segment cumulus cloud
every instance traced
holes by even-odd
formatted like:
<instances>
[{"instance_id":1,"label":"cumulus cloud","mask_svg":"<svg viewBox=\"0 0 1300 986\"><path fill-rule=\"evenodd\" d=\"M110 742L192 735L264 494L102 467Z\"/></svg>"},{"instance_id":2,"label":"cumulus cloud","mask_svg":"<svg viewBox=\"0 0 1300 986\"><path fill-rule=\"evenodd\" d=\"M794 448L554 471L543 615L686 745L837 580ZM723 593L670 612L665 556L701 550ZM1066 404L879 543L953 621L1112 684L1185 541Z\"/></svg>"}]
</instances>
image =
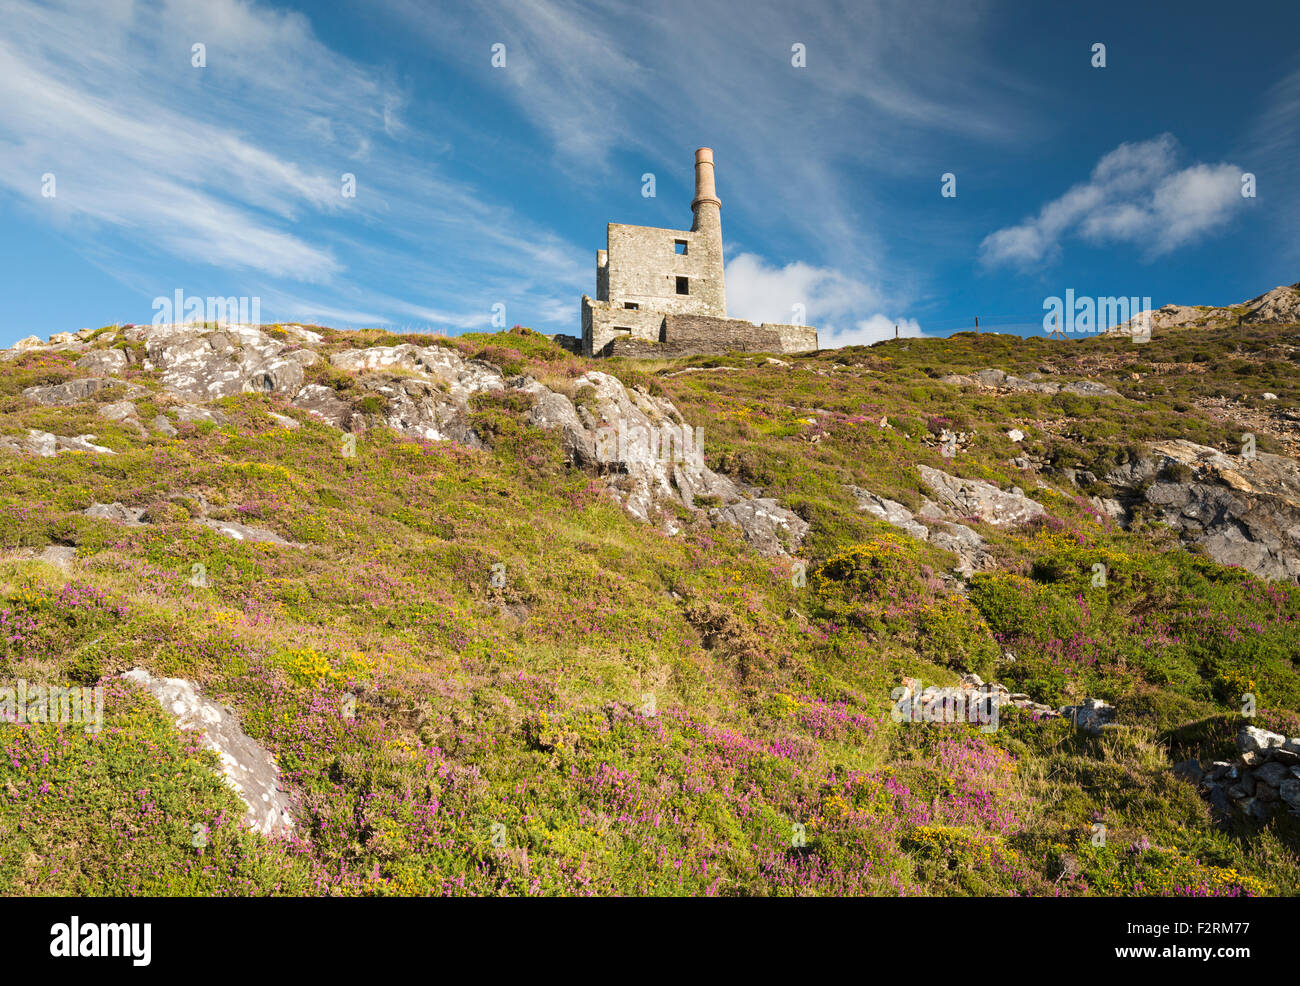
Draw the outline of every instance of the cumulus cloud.
<instances>
[{"instance_id":1,"label":"cumulus cloud","mask_svg":"<svg viewBox=\"0 0 1300 986\"><path fill-rule=\"evenodd\" d=\"M794 322L801 308L805 322L813 324L847 317L880 304L879 294L876 289L837 270L797 262L781 267L770 266L764 258L751 253L740 253L732 257L726 265L725 272L729 316L760 322Z\"/></svg>"},{"instance_id":2,"label":"cumulus cloud","mask_svg":"<svg viewBox=\"0 0 1300 986\"><path fill-rule=\"evenodd\" d=\"M919 323L913 319L900 319L892 318L882 313L878 313L858 321L852 327L845 329L836 329L819 335L820 348L826 349L860 345L870 345L876 342L894 338L896 330L898 337L920 337L922 333Z\"/></svg>"},{"instance_id":3,"label":"cumulus cloud","mask_svg":"<svg viewBox=\"0 0 1300 986\"><path fill-rule=\"evenodd\" d=\"M1160 256L1201 238L1228 223L1241 201L1241 167L1227 163L1193 165L1179 169L1177 140L1167 133L1146 141L1121 144L1099 160L1087 182L1078 184L1041 208L1036 216L989 234L980 245L980 261L987 266L1036 267L1059 260L1063 241L1072 234L1093 245L1128 243L1140 246L1148 259Z\"/></svg>"},{"instance_id":4,"label":"cumulus cloud","mask_svg":"<svg viewBox=\"0 0 1300 986\"><path fill-rule=\"evenodd\" d=\"M869 344L893 337L897 325L899 336L920 336L921 330L916 320L892 318L881 312L882 298L879 290L838 270L796 262L779 268L753 253L739 253L728 262L725 269L728 315L753 321L787 323L798 320L818 327L821 348Z\"/></svg>"}]
</instances>

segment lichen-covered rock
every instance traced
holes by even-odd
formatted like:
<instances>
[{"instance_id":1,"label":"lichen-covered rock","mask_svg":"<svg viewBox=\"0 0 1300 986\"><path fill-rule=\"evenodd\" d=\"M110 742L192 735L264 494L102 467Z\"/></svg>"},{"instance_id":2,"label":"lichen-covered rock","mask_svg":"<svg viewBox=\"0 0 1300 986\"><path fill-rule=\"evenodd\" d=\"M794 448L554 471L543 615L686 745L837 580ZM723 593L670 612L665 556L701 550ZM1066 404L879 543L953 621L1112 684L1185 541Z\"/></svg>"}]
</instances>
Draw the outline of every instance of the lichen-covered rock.
<instances>
[{"instance_id":1,"label":"lichen-covered rock","mask_svg":"<svg viewBox=\"0 0 1300 986\"><path fill-rule=\"evenodd\" d=\"M701 432L688 426L672 403L637 390L629 391L617 377L594 370L574 380L575 390L584 394L580 405L532 380L517 381L518 387L535 398L527 419L530 424L559 432L567 457L577 465L595 468L610 493L631 515L645 522L660 521L671 534L677 529L665 507L676 506L698 511L710 500L707 516L714 522L738 527L748 543L765 555L783 555L797 548L808 530L807 523L771 498L761 498L707 467L700 444Z\"/></svg>"},{"instance_id":2,"label":"lichen-covered rock","mask_svg":"<svg viewBox=\"0 0 1300 986\"><path fill-rule=\"evenodd\" d=\"M250 826L266 836L293 832L294 824L289 800L281 788L279 768L271 754L244 732L237 718L231 709L203 697L193 683L180 678L156 678L143 668L134 668L121 676L148 690L165 710L174 717L179 728L198 730L202 735L202 745L216 752L220 760L222 777L236 792L247 807L245 819Z\"/></svg>"},{"instance_id":3,"label":"lichen-covered rock","mask_svg":"<svg viewBox=\"0 0 1300 986\"><path fill-rule=\"evenodd\" d=\"M226 325L212 331L194 322L172 324L132 327L123 331L127 340L145 343L149 362L161 372L160 381L164 389L188 401L209 401L246 392L261 392L292 397L303 384L303 366L300 361L281 355L290 345L272 337L256 326Z\"/></svg>"},{"instance_id":4,"label":"lichen-covered rock","mask_svg":"<svg viewBox=\"0 0 1300 986\"><path fill-rule=\"evenodd\" d=\"M786 555L801 543L808 530L809 524L782 506L773 498L761 497L736 502L720 508L712 508L708 513L717 521L738 527L747 543L761 554L768 556Z\"/></svg>"},{"instance_id":5,"label":"lichen-covered rock","mask_svg":"<svg viewBox=\"0 0 1300 986\"><path fill-rule=\"evenodd\" d=\"M1238 566L1264 578L1300 580L1300 467L1290 458L1259 452L1250 457L1229 455L1182 439L1154 443L1142 455L1109 473L1104 479L1125 494L1128 518L1136 505L1144 502L1155 509L1160 519L1178 531L1185 540L1201 545L1210 557L1222 564ZM1168 467L1177 465L1190 470L1190 478L1172 476Z\"/></svg>"},{"instance_id":6,"label":"lichen-covered rock","mask_svg":"<svg viewBox=\"0 0 1300 986\"><path fill-rule=\"evenodd\" d=\"M983 521L995 526L1015 526L1043 516L1047 513L1043 506L1017 490L1004 491L989 483L979 480L957 478L926 465L920 465L918 469L922 479L940 501L960 516L977 516Z\"/></svg>"},{"instance_id":7,"label":"lichen-covered rock","mask_svg":"<svg viewBox=\"0 0 1300 986\"><path fill-rule=\"evenodd\" d=\"M858 501L858 509L903 530L915 538L924 541L929 539L929 528L913 519L912 513L902 504L852 485L849 489Z\"/></svg>"},{"instance_id":8,"label":"lichen-covered rock","mask_svg":"<svg viewBox=\"0 0 1300 986\"><path fill-rule=\"evenodd\" d=\"M119 349L102 349L89 352L79 358L75 364L76 368L84 371L93 375L112 376L124 371L129 363L126 353Z\"/></svg>"},{"instance_id":9,"label":"lichen-covered rock","mask_svg":"<svg viewBox=\"0 0 1300 986\"><path fill-rule=\"evenodd\" d=\"M62 406L74 404L91 398L100 391L115 385L125 386L130 390L139 391L123 381L106 377L89 377L70 380L61 384L29 387L23 390L23 396L35 403L47 406Z\"/></svg>"},{"instance_id":10,"label":"lichen-covered rock","mask_svg":"<svg viewBox=\"0 0 1300 986\"><path fill-rule=\"evenodd\" d=\"M302 388L292 401L293 406L306 411L331 426L343 430L347 430L354 413L351 405L341 399L335 389L319 384L311 384Z\"/></svg>"},{"instance_id":11,"label":"lichen-covered rock","mask_svg":"<svg viewBox=\"0 0 1300 986\"><path fill-rule=\"evenodd\" d=\"M69 451L104 454L115 454L113 449L95 444L96 435L90 434L68 437L29 428L28 436L24 438L16 438L12 436L0 436L0 450L4 450L43 457L51 457L60 452Z\"/></svg>"},{"instance_id":12,"label":"lichen-covered rock","mask_svg":"<svg viewBox=\"0 0 1300 986\"><path fill-rule=\"evenodd\" d=\"M381 377L366 378L363 383L366 389L383 397L385 401L384 421L390 427L403 434L432 441L453 440L472 447L482 447L482 442L470 425L466 392L455 398L436 380L413 377Z\"/></svg>"}]
</instances>

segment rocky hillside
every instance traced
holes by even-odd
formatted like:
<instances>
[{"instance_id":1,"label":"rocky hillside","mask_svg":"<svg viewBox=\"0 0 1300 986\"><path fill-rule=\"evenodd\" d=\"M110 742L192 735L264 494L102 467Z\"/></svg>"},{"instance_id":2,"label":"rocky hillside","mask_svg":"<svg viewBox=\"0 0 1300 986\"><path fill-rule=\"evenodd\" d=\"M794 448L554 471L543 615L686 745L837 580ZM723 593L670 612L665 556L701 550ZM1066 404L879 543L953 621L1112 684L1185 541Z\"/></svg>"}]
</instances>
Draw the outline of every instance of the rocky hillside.
<instances>
[{"instance_id":1,"label":"rocky hillside","mask_svg":"<svg viewBox=\"0 0 1300 986\"><path fill-rule=\"evenodd\" d=\"M0 728L0 889L9 894L789 894L1296 895L1300 843L1300 329L1271 316L1130 341L1116 335L1077 342L970 334L800 355L587 362L530 330L446 338L297 326L113 326L24 341L0 355L0 711L16 721ZM31 712L51 688L98 689L102 729Z\"/></svg>"},{"instance_id":2,"label":"rocky hillside","mask_svg":"<svg viewBox=\"0 0 1300 986\"><path fill-rule=\"evenodd\" d=\"M1147 328L1151 331L1212 327L1236 328L1246 324L1267 325L1293 325L1300 322L1300 282L1289 286L1279 286L1261 295L1236 305L1221 307L1170 304L1149 312L1143 312L1111 331L1116 334L1132 335L1136 328L1141 336Z\"/></svg>"}]
</instances>

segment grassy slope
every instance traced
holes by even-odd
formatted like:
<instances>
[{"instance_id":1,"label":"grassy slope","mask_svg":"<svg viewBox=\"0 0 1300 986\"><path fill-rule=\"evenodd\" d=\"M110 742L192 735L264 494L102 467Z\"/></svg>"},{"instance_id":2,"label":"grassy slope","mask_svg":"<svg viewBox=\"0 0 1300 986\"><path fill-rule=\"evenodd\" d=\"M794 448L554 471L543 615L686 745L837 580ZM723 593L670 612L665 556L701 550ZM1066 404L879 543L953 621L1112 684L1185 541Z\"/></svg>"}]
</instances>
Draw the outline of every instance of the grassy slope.
<instances>
[{"instance_id":1,"label":"grassy slope","mask_svg":"<svg viewBox=\"0 0 1300 986\"><path fill-rule=\"evenodd\" d=\"M0 678L92 683L135 666L192 679L237 709L248 731L273 750L301 804L299 838L273 843L239 829L239 804L209 773L210 761L140 694L117 682L106 689L106 730L97 738L56 725L0 728L0 887L6 893L689 893L1066 894L1297 893L1295 819L1216 831L1196 791L1169 774L1171 761L1230 754L1241 691L1260 694L1260 725L1300 734L1299 589L1264 583L1179 550L1157 525L1126 533L1100 521L1085 499L1038 489L1007 462L1021 448L1101 474L1144 439L1169 437L1234 447L1240 430L1200 414L1198 396L1273 393L1300 407L1300 386L1283 350L1295 332L1257 329L1252 335L1179 332L1141 346L1099 339L1071 345L993 336L895 342L773 364L739 356L599 367L667 395L703 434L710 464L761 486L811 521L808 586L794 586L790 563L756 558L733 532L692 522L675 538L627 518L586 475L566 468L553 436L523 427L517 398L485 399L475 411L492 452L405 440L377 428L346 458L337 433L259 395L222 401L231 426L184 426L178 439L142 438L79 409L31 408L20 388L77 376L64 356L27 354L0 377L0 431L92 432L118 456L0 457L0 549L76 544L79 564L71 576L34 561L0 560ZM938 577L954 560L856 512L847 483L918 505L917 462L1025 488L1048 507L1052 520L1014 533L982 528L1005 567L952 599ZM892 723L888 694L903 674L944 685L968 669L1054 703L1094 695L1116 702L1124 726L1099 739L1009 713L998 731ZM935 378L988 365L1024 373L1046 363L1107 381L1135 400L962 392ZM587 365L533 335L464 336L449 343L564 390ZM199 493L234 518L275 530L304 549L236 543L190 521ZM149 506L155 525L128 530L78 513L93 501ZM954 462L942 458L930 434L943 426L976 433ZM336 333L330 348L395 342L377 333ZM299 417L301 430L278 428L267 409ZM318 367L315 378L348 389L351 380ZM166 403L160 394L140 403L143 421ZM1090 584L1095 562L1108 565L1107 587ZM205 565L208 587L191 585L193 565ZM1015 425L1029 436L1016 447L1003 434ZM507 566L504 588L490 584L496 563ZM743 366L670 376L672 369ZM150 374L127 375L157 392Z\"/></svg>"}]
</instances>

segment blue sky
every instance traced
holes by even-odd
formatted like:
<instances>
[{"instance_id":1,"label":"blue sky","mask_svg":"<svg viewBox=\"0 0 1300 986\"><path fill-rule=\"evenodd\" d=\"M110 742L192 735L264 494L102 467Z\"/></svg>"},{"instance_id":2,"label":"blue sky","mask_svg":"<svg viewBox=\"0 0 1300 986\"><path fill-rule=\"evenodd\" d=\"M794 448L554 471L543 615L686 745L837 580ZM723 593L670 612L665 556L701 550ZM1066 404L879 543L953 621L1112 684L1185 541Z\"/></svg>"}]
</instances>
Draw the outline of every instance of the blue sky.
<instances>
[{"instance_id":1,"label":"blue sky","mask_svg":"<svg viewBox=\"0 0 1300 986\"><path fill-rule=\"evenodd\" d=\"M507 323L577 334L580 294L594 292L594 258L608 221L688 228L694 148L715 148L731 315L786 322L798 302L829 346L878 339L894 331L943 335L971 326L1040 332L1045 297L1063 294L1150 297L1154 303L1231 304L1300 278L1300 6L1290 0L1143 4L886 0L837 4L699 0L630 4L544 0L468 4L378 0L362 4L96 0L65 4L0 0L0 342L121 321L150 322L156 296L257 296L263 320L458 332L489 328L494 305L504 304ZM1242 197L1240 175L1255 174L1257 197ZM641 196L643 173L656 174L656 197ZM943 174L956 175L956 197L940 196ZM1106 45L1106 67L1093 68L1093 44ZM356 198L343 196L343 174L355 174ZM792 66L793 44L806 46L806 66ZM505 44L505 66L492 66L492 45ZM201 42L207 64L191 64Z\"/></svg>"}]
</instances>

